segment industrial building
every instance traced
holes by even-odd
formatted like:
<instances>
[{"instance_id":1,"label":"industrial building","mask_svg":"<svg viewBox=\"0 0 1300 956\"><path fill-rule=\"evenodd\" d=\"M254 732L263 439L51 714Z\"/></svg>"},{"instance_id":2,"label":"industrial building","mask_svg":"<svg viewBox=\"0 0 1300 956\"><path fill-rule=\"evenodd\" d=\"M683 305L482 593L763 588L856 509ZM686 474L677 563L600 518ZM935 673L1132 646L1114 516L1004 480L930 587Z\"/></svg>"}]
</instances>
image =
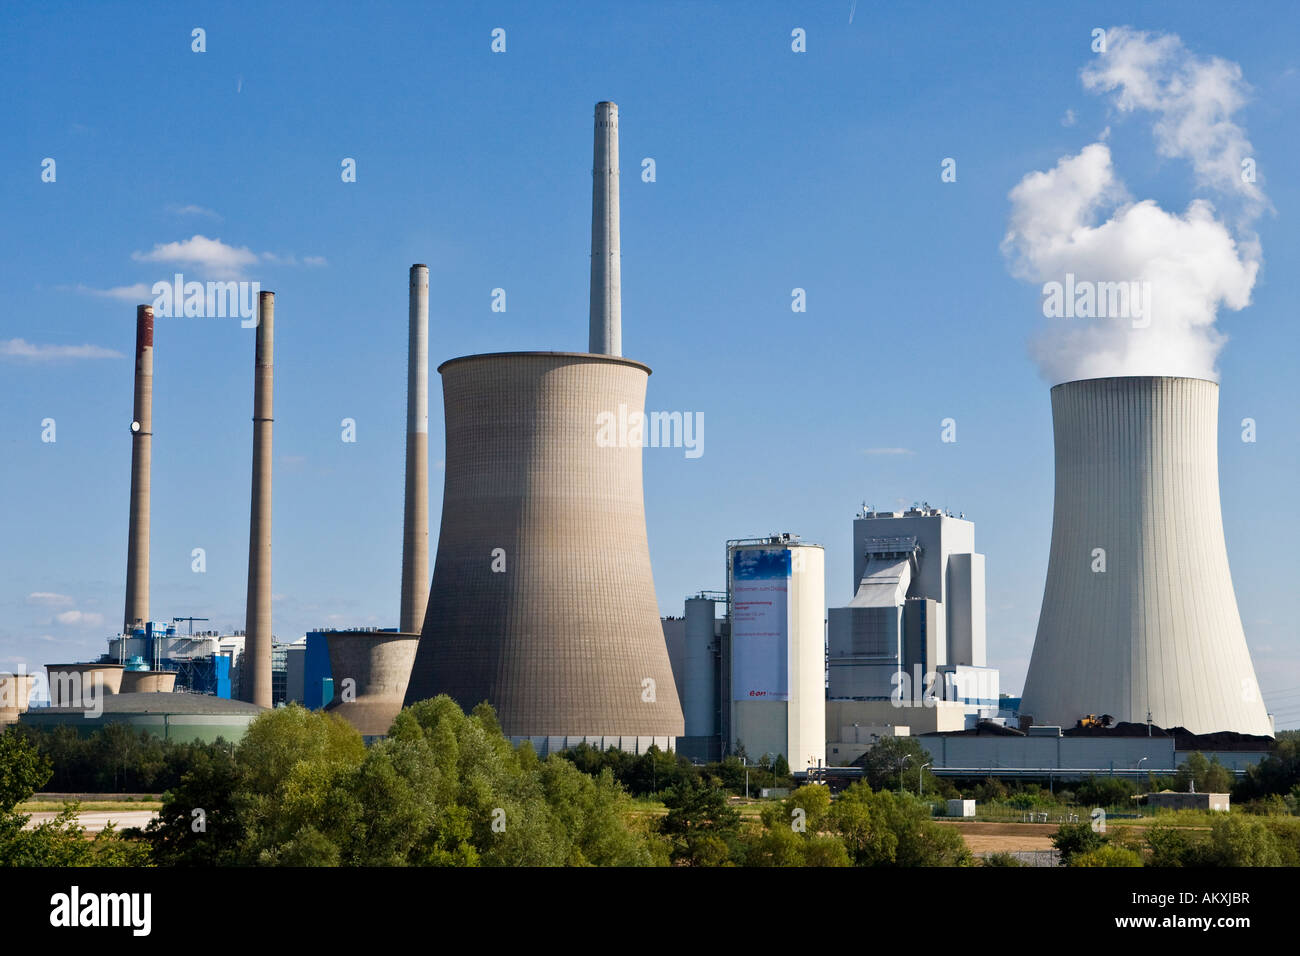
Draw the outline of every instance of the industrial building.
<instances>
[{"instance_id":1,"label":"industrial building","mask_svg":"<svg viewBox=\"0 0 1300 956\"><path fill-rule=\"evenodd\" d=\"M177 693L114 693L101 698L102 714L93 717L79 702L74 706L33 707L21 716L21 724L40 728L71 727L83 734L90 734L108 724L121 724L172 741L212 743L219 738L234 744L242 738L248 726L264 709L248 703L208 695Z\"/></svg>"},{"instance_id":2,"label":"industrial building","mask_svg":"<svg viewBox=\"0 0 1300 956\"><path fill-rule=\"evenodd\" d=\"M677 751L695 761L706 762L721 760L725 752L723 732L724 643L729 637L730 622L727 616L728 601L726 592L702 591L686 600L684 617L664 621L665 634L683 708L684 735L677 739ZM674 657L675 639L672 632L680 630L680 652Z\"/></svg>"},{"instance_id":3,"label":"industrial building","mask_svg":"<svg viewBox=\"0 0 1300 956\"><path fill-rule=\"evenodd\" d=\"M906 511L881 512L865 507L853 525L853 596L848 605L828 610L826 731L829 763L842 765L858 758L880 736L958 731L999 715L999 671L986 665L985 557L974 549L974 522L922 503Z\"/></svg>"},{"instance_id":4,"label":"industrial building","mask_svg":"<svg viewBox=\"0 0 1300 956\"><path fill-rule=\"evenodd\" d=\"M649 367L622 356L619 242L618 110L612 102L596 105L593 156L592 249L588 352L508 352L452 358L438 367L443 381L446 445L442 520L428 603L406 698L407 703L446 693L468 710L485 699L495 707L504 732L515 741L529 739L541 754L583 742L641 753L653 744L666 749L683 731L682 713L660 623L648 550L642 488L642 442L597 443L597 426L603 415L643 417Z\"/></svg>"},{"instance_id":5,"label":"industrial building","mask_svg":"<svg viewBox=\"0 0 1300 956\"><path fill-rule=\"evenodd\" d=\"M1184 728L1195 734L1226 732L1271 737L1274 727L1262 701L1238 611L1228 563L1219 498L1217 451L1218 384L1204 379L1134 376L1081 380L1056 385L1051 392L1055 446L1055 501L1048 571L1038 629L1020 710L1036 723L1072 726L1084 715L1106 713L1118 721Z\"/></svg>"},{"instance_id":6,"label":"industrial building","mask_svg":"<svg viewBox=\"0 0 1300 956\"><path fill-rule=\"evenodd\" d=\"M207 694L225 698L237 697L242 667L244 636L238 633L222 635L215 631L204 631L197 634L179 632L175 622L167 623L146 621L128 634L116 635L109 638L106 660L124 665L133 658L139 658L148 663L153 671L175 673L175 689L188 692Z\"/></svg>"},{"instance_id":7,"label":"industrial building","mask_svg":"<svg viewBox=\"0 0 1300 956\"><path fill-rule=\"evenodd\" d=\"M784 533L766 538L729 541L727 547L729 644L727 680L729 706L724 708L724 735L731 753L742 747L751 757L782 754L794 770L825 763L824 553L821 545L802 543L797 535Z\"/></svg>"},{"instance_id":8,"label":"industrial building","mask_svg":"<svg viewBox=\"0 0 1300 956\"><path fill-rule=\"evenodd\" d=\"M796 771L825 763L825 735L824 552L822 546L803 542L798 535L786 532L762 537L727 541L727 591L702 592L686 601L683 634L681 687L685 734L677 739L678 752L696 761L712 761L741 751L753 759L781 754Z\"/></svg>"}]
</instances>

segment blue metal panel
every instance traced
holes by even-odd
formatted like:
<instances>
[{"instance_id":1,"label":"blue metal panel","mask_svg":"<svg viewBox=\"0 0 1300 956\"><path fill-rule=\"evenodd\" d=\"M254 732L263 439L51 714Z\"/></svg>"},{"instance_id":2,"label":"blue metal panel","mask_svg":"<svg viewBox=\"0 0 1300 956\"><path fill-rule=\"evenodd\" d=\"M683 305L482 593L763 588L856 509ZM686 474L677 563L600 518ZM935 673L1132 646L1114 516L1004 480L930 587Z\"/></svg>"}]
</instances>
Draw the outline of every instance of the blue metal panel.
<instances>
[{"instance_id":1,"label":"blue metal panel","mask_svg":"<svg viewBox=\"0 0 1300 956\"><path fill-rule=\"evenodd\" d=\"M319 710L333 698L333 686L327 638L324 632L308 632L306 636L306 646L304 664L304 706L312 710Z\"/></svg>"}]
</instances>

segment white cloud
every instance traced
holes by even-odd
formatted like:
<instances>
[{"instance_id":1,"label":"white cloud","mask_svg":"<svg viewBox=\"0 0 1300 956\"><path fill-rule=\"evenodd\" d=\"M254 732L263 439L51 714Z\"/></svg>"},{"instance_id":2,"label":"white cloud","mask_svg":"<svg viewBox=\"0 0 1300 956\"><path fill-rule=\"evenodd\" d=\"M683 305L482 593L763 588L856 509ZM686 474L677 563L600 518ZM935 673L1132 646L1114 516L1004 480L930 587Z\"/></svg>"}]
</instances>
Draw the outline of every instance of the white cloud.
<instances>
[{"instance_id":1,"label":"white cloud","mask_svg":"<svg viewBox=\"0 0 1300 956\"><path fill-rule=\"evenodd\" d=\"M1072 127L1076 125L1077 121L1076 115L1072 109L1067 109L1065 113L1060 120L1060 124L1065 127Z\"/></svg>"},{"instance_id":2,"label":"white cloud","mask_svg":"<svg viewBox=\"0 0 1300 956\"><path fill-rule=\"evenodd\" d=\"M1247 88L1236 63L1193 56L1175 35L1152 35L1121 28L1107 32L1108 50L1083 72L1084 85L1093 92L1113 93L1118 110L1151 112L1155 149L1161 155L1190 162L1198 184L1239 209L1237 234L1216 216L1216 208L1206 198L1193 198L1181 214L1162 209L1154 200L1132 201L1115 171L1110 148L1102 141L1087 145L1076 155L1062 157L1051 170L1029 172L1010 193L1011 211L1002 249L1013 276L1033 283L1084 283L1145 283L1150 295L1147 316L1050 319L1030 348L1044 375L1053 382L1118 375L1174 375L1215 378L1217 356L1227 338L1214 326L1220 307L1239 310L1248 305L1260 265L1259 245L1247 225L1268 203L1256 184L1241 182L1240 160L1251 155L1251 145L1232 117L1245 101Z\"/></svg>"},{"instance_id":3,"label":"white cloud","mask_svg":"<svg viewBox=\"0 0 1300 956\"><path fill-rule=\"evenodd\" d=\"M26 602L31 605L50 606L61 606L73 603L70 596L52 592L33 592L27 595Z\"/></svg>"},{"instance_id":4,"label":"white cloud","mask_svg":"<svg viewBox=\"0 0 1300 956\"><path fill-rule=\"evenodd\" d=\"M141 282L131 285L114 287L107 289L96 289L80 284L76 285L74 290L79 293L137 303L151 302L154 297L150 287Z\"/></svg>"},{"instance_id":5,"label":"white cloud","mask_svg":"<svg viewBox=\"0 0 1300 956\"><path fill-rule=\"evenodd\" d=\"M174 204L168 207L168 211L176 215L183 216L199 216L221 221L223 217L212 209L194 204L188 204L182 205Z\"/></svg>"},{"instance_id":6,"label":"white cloud","mask_svg":"<svg viewBox=\"0 0 1300 956\"><path fill-rule=\"evenodd\" d=\"M84 612L76 610L70 610L56 614L54 620L59 624L67 626L82 626L89 627L102 625L104 620L102 614L91 612Z\"/></svg>"},{"instance_id":7,"label":"white cloud","mask_svg":"<svg viewBox=\"0 0 1300 956\"><path fill-rule=\"evenodd\" d=\"M1012 211L1004 249L1014 276L1037 283L1063 282L1069 273L1079 282L1147 282L1151 291L1149 327L1138 327L1122 318L1052 319L1030 349L1045 375L1054 382L1118 375L1179 375L1214 378L1217 355L1226 339L1214 326L1220 305L1237 310L1248 305L1259 264L1245 257L1227 227L1216 219L1210 203L1194 199L1182 215L1162 210L1153 199L1135 203L1117 198L1122 194L1105 144L1089 144L1078 156L1063 157L1051 171L1029 173L1011 193Z\"/></svg>"},{"instance_id":8,"label":"white cloud","mask_svg":"<svg viewBox=\"0 0 1300 956\"><path fill-rule=\"evenodd\" d=\"M0 341L0 358L6 358L37 362L87 359L124 358L123 354L114 350L94 345L46 345L30 343L20 338Z\"/></svg>"},{"instance_id":9,"label":"white cloud","mask_svg":"<svg viewBox=\"0 0 1300 956\"><path fill-rule=\"evenodd\" d=\"M1254 147L1232 116L1246 104L1251 91L1238 64L1218 57L1203 58L1190 53L1176 34L1153 34L1120 26L1107 31L1107 51L1095 59L1082 73L1084 86L1091 91L1112 93L1115 107L1122 112L1144 110L1155 114L1153 131L1159 155L1189 160L1200 185L1246 201L1248 218L1260 213L1267 202L1257 183L1243 180L1241 160L1254 157Z\"/></svg>"},{"instance_id":10,"label":"white cloud","mask_svg":"<svg viewBox=\"0 0 1300 956\"><path fill-rule=\"evenodd\" d=\"M237 248L223 243L219 238L211 239L201 235L196 235L189 239L155 245L148 253L132 252L132 259L136 261L165 263L198 270L205 275L220 279L241 278L246 269L258 262L258 256L246 247Z\"/></svg>"},{"instance_id":11,"label":"white cloud","mask_svg":"<svg viewBox=\"0 0 1300 956\"><path fill-rule=\"evenodd\" d=\"M282 256L272 252L265 252L261 254L263 260L277 265L292 266L304 265L313 267L326 265L326 259L321 256L305 256L300 260L292 254Z\"/></svg>"}]
</instances>

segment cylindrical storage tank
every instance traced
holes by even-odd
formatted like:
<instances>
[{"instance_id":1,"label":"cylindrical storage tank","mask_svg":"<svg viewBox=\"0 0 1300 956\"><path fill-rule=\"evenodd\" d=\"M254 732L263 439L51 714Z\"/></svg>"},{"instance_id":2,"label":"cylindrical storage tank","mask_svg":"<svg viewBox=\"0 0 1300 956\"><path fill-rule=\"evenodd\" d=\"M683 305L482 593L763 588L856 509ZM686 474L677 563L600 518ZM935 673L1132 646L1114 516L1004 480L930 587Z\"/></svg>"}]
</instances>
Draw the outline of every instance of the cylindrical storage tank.
<instances>
[{"instance_id":1,"label":"cylindrical storage tank","mask_svg":"<svg viewBox=\"0 0 1300 956\"><path fill-rule=\"evenodd\" d=\"M824 552L821 546L790 541L781 536L769 542L731 547L728 557L728 577L731 600L731 701L723 703L731 708L729 750L741 744L752 759L767 753L784 755L792 770L799 771L825 763L825 615Z\"/></svg>"},{"instance_id":2,"label":"cylindrical storage tank","mask_svg":"<svg viewBox=\"0 0 1300 956\"><path fill-rule=\"evenodd\" d=\"M1042 609L1020 710L1038 723L1071 727L1085 714L1109 714L1119 721L1183 727L1197 735L1224 731L1271 736L1272 728L1260 695L1235 600L1221 518L1217 458L1218 384L1198 378L1135 376L1080 380L1057 385L1051 391L1055 442L1055 502L1050 557Z\"/></svg>"},{"instance_id":3,"label":"cylindrical storage tank","mask_svg":"<svg viewBox=\"0 0 1300 956\"><path fill-rule=\"evenodd\" d=\"M123 673L119 693L173 693L177 676L176 672L126 669Z\"/></svg>"},{"instance_id":4,"label":"cylindrical storage tank","mask_svg":"<svg viewBox=\"0 0 1300 956\"><path fill-rule=\"evenodd\" d=\"M419 639L419 634L384 631L372 632L326 632L335 698L324 708L344 718L362 734L368 736L385 735L402 707Z\"/></svg>"},{"instance_id":5,"label":"cylindrical storage tank","mask_svg":"<svg viewBox=\"0 0 1300 956\"><path fill-rule=\"evenodd\" d=\"M715 603L712 599L696 597L685 600L685 667L682 702L686 736L706 736L718 733L718 685L713 647L715 643Z\"/></svg>"},{"instance_id":6,"label":"cylindrical storage tank","mask_svg":"<svg viewBox=\"0 0 1300 956\"><path fill-rule=\"evenodd\" d=\"M70 664L50 664L46 666L50 697L52 707L80 707L89 703L102 694L116 694L120 692L124 669L122 665L94 663L74 663Z\"/></svg>"},{"instance_id":7,"label":"cylindrical storage tank","mask_svg":"<svg viewBox=\"0 0 1300 956\"><path fill-rule=\"evenodd\" d=\"M662 748L683 732L683 721L660 621L646 537L642 487L640 427L649 369L637 362L609 355L545 352L475 355L442 364L447 444L442 519L428 608L406 701L411 702L446 693L468 710L485 699L494 706L507 737L555 738L557 747L574 738L596 738L629 751L653 740Z\"/></svg>"}]
</instances>

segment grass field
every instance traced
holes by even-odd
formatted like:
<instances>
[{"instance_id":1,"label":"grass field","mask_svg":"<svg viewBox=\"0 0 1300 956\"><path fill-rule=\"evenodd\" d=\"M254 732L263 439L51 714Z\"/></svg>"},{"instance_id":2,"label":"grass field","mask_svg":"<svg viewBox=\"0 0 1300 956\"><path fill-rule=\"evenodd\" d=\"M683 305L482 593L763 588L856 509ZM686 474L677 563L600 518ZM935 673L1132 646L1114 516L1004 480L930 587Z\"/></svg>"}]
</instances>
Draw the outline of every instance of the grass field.
<instances>
[{"instance_id":1,"label":"grass field","mask_svg":"<svg viewBox=\"0 0 1300 956\"><path fill-rule=\"evenodd\" d=\"M79 802L79 810L85 812L112 811L159 811L162 807L161 799L155 800L96 800ZM65 799L58 800L34 799L17 805L17 812L27 814L39 812L58 812L73 801Z\"/></svg>"}]
</instances>

